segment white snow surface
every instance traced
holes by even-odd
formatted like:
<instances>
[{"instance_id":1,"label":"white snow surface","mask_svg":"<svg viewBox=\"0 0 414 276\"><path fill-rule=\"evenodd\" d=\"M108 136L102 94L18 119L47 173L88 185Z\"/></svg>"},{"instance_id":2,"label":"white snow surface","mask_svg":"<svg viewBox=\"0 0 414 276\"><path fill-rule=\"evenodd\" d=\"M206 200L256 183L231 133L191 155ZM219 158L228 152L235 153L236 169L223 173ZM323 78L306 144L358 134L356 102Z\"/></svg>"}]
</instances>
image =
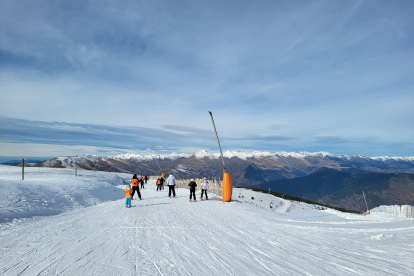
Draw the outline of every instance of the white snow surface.
<instances>
[{"instance_id":1,"label":"white snow surface","mask_svg":"<svg viewBox=\"0 0 414 276\"><path fill-rule=\"evenodd\" d=\"M377 216L382 216L403 217L413 217L413 206L409 205L401 205L403 206L396 205L392 205L384 206L386 205L381 205L381 206L374 208L370 211L372 215Z\"/></svg>"},{"instance_id":2,"label":"white snow surface","mask_svg":"<svg viewBox=\"0 0 414 276\"><path fill-rule=\"evenodd\" d=\"M294 202L245 189L234 189L232 202L226 203L211 193L208 201L200 199L197 191L197 202L188 202L189 190L177 189L177 198L168 198L168 189L156 192L154 181L150 181L141 192L143 200L133 199L133 208L125 208L121 176L130 182L131 175L117 175L101 172L80 172L81 176L75 178L73 169L26 168L25 180L21 181L21 168L0 166L0 275L414 275L414 265L412 261L414 250L414 219L387 216L366 216L344 213L333 210L316 210L317 206Z\"/></svg>"}]
</instances>

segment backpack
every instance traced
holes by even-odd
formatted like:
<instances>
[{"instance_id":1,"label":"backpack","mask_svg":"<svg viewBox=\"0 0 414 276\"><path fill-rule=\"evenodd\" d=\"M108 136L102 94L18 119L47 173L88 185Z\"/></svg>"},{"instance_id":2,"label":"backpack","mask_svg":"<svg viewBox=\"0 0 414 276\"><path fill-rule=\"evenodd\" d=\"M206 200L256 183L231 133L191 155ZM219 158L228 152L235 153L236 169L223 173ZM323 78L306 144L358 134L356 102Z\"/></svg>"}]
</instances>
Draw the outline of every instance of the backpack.
<instances>
[{"instance_id":1,"label":"backpack","mask_svg":"<svg viewBox=\"0 0 414 276\"><path fill-rule=\"evenodd\" d=\"M161 180L159 178L157 181L157 184L161 184Z\"/></svg>"}]
</instances>

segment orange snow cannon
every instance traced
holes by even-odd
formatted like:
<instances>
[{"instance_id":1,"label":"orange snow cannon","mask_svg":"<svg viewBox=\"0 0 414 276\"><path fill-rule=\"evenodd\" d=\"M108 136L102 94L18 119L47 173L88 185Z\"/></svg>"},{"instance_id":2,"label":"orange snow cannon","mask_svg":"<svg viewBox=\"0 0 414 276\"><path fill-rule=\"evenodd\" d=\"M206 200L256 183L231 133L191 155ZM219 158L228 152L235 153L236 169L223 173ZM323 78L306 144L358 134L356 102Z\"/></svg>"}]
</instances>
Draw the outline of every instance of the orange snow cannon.
<instances>
[{"instance_id":1,"label":"orange snow cannon","mask_svg":"<svg viewBox=\"0 0 414 276\"><path fill-rule=\"evenodd\" d=\"M223 188L222 186L223 194L223 202L230 202L232 197L232 180L230 175L227 171L226 165L225 165L223 156L216 129L212 114L209 110L209 113L211 117L213 126L217 140L221 156L223 164Z\"/></svg>"},{"instance_id":2,"label":"orange snow cannon","mask_svg":"<svg viewBox=\"0 0 414 276\"><path fill-rule=\"evenodd\" d=\"M223 202L230 202L232 197L232 179L229 173L223 171L223 188L222 186L223 192Z\"/></svg>"}]
</instances>

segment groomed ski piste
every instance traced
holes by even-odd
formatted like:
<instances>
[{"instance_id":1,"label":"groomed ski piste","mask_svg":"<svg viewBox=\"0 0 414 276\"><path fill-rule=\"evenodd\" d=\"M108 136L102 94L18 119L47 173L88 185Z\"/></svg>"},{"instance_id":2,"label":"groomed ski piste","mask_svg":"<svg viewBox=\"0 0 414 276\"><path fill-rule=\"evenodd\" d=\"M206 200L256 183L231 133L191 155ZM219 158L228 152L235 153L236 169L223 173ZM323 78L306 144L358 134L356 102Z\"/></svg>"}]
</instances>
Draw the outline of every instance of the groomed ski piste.
<instances>
[{"instance_id":1,"label":"groomed ski piste","mask_svg":"<svg viewBox=\"0 0 414 276\"><path fill-rule=\"evenodd\" d=\"M121 177L130 182L132 175L87 171L79 171L80 176L75 177L73 169L25 168L25 180L21 182L21 168L0 165L0 275L334 275L414 275L414 220L396 217L374 212L368 216L338 212L330 209L320 211L317 206L294 202L244 189L233 189L233 202L223 203L221 198L210 193L208 201L199 199L200 193L196 193L198 202L189 202L189 190L176 189L177 198L168 198L168 188L157 192L154 180L149 181L141 192L142 201L135 196L131 208L126 208Z\"/></svg>"}]
</instances>

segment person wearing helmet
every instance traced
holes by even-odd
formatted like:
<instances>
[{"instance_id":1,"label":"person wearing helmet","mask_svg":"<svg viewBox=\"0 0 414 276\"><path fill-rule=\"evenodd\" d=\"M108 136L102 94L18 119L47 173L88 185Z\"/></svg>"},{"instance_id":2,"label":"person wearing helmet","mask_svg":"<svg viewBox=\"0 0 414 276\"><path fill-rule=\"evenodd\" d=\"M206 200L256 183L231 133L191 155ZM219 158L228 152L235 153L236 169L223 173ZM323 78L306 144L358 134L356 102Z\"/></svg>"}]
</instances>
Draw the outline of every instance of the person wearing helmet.
<instances>
[{"instance_id":1,"label":"person wearing helmet","mask_svg":"<svg viewBox=\"0 0 414 276\"><path fill-rule=\"evenodd\" d=\"M206 200L208 200L207 190L208 186L208 182L206 177L204 177L203 182L201 184L202 191L201 194L201 198L200 196L201 200L203 197L204 192L205 194Z\"/></svg>"},{"instance_id":2,"label":"person wearing helmet","mask_svg":"<svg viewBox=\"0 0 414 276\"><path fill-rule=\"evenodd\" d=\"M192 201L192 197L194 197L194 201L196 201L195 191L197 186L196 181L195 183L194 179L191 179L190 183L188 185L190 188L190 196L189 201Z\"/></svg>"},{"instance_id":3,"label":"person wearing helmet","mask_svg":"<svg viewBox=\"0 0 414 276\"><path fill-rule=\"evenodd\" d=\"M125 190L125 199L126 197L125 207L130 208L131 206L132 190L130 185L128 184Z\"/></svg>"}]
</instances>

